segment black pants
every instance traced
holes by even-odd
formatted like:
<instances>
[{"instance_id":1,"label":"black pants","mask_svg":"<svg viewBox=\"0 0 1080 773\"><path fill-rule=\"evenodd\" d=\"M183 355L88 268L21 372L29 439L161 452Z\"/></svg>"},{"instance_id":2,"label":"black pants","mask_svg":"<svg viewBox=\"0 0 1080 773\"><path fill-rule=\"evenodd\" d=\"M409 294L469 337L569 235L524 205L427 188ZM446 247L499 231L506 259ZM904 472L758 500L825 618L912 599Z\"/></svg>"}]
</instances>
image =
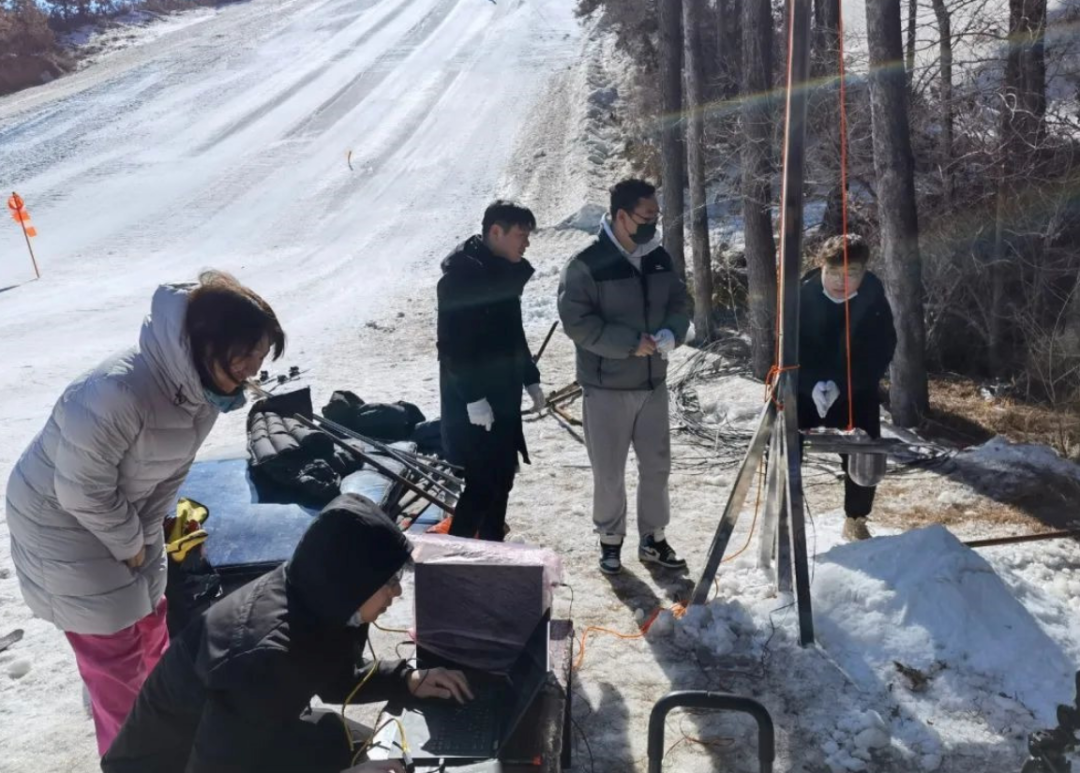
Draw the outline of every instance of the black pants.
<instances>
[{"instance_id":1,"label":"black pants","mask_svg":"<svg viewBox=\"0 0 1080 773\"><path fill-rule=\"evenodd\" d=\"M449 533L454 536L482 539L492 541L503 541L509 494L512 489L517 467L517 437L512 427L500 427L498 419L490 431L470 425L467 430L467 442L458 444L460 462L464 467L464 490L457 504Z\"/></svg>"},{"instance_id":2,"label":"black pants","mask_svg":"<svg viewBox=\"0 0 1080 773\"><path fill-rule=\"evenodd\" d=\"M846 397L839 397L823 419L819 416L811 395L800 392L798 409L800 429L808 429L818 427L846 429L848 425L848 402ZM845 486L844 509L847 516L852 518L867 517L872 511L877 487L862 487L857 484L847 475L848 463L848 455L840 454L842 466L845 473ZM853 404L854 426L863 430L872 438L880 439L880 402L876 390L856 393Z\"/></svg>"}]
</instances>

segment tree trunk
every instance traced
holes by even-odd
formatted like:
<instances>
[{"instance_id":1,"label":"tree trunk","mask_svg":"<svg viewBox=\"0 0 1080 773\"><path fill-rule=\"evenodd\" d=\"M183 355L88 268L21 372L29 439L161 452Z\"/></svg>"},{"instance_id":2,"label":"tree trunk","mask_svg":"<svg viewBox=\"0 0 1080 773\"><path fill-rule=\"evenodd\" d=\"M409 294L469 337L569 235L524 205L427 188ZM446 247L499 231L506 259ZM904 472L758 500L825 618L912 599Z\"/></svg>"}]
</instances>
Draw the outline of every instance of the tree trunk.
<instances>
[{"instance_id":1,"label":"tree trunk","mask_svg":"<svg viewBox=\"0 0 1080 773\"><path fill-rule=\"evenodd\" d=\"M891 411L894 422L901 427L913 427L928 408L928 390L925 360L925 338L921 268L905 73L889 66L903 57L900 0L866 0L867 30L871 69L869 84L872 118L874 167L877 180L877 204L889 296L894 312L898 342L891 369Z\"/></svg>"},{"instance_id":2,"label":"tree trunk","mask_svg":"<svg viewBox=\"0 0 1080 773\"><path fill-rule=\"evenodd\" d=\"M1031 139L1041 139L1045 128L1046 94L1045 38L1047 10L1047 0L1022 0L1021 28L1019 32L1023 43L1020 56L1021 89L1024 98L1023 102L1028 118L1028 127Z\"/></svg>"},{"instance_id":3,"label":"tree trunk","mask_svg":"<svg viewBox=\"0 0 1080 773\"><path fill-rule=\"evenodd\" d=\"M907 80L909 87L912 81L915 67L915 52L917 36L917 22L918 0L908 0L906 63Z\"/></svg>"},{"instance_id":4,"label":"tree trunk","mask_svg":"<svg viewBox=\"0 0 1080 773\"><path fill-rule=\"evenodd\" d=\"M684 57L686 80L686 100L688 115L686 140L689 178L691 238L693 258L694 318L696 343L702 344L712 340L712 280L708 225L705 167L704 104L703 62L700 31L702 22L702 0L683 0Z\"/></svg>"},{"instance_id":5,"label":"tree trunk","mask_svg":"<svg viewBox=\"0 0 1080 773\"><path fill-rule=\"evenodd\" d=\"M840 0L814 0L814 28L811 57L812 74L816 77L835 75L838 70L838 40Z\"/></svg>"},{"instance_id":6,"label":"tree trunk","mask_svg":"<svg viewBox=\"0 0 1080 773\"><path fill-rule=\"evenodd\" d=\"M776 251L771 214L771 179L773 172L771 157L773 111L769 100L757 97L770 91L773 65L773 36L770 0L742 0L743 63L742 68L742 95L751 97L743 100L742 192L745 235L745 256L748 273L748 310L752 355L752 372L758 378L765 378L775 361L776 288Z\"/></svg>"},{"instance_id":7,"label":"tree trunk","mask_svg":"<svg viewBox=\"0 0 1080 773\"><path fill-rule=\"evenodd\" d=\"M718 38L720 49L720 69L722 76L722 97L728 99L736 97L739 89L740 45L738 0L716 0L718 28Z\"/></svg>"},{"instance_id":8,"label":"tree trunk","mask_svg":"<svg viewBox=\"0 0 1080 773\"><path fill-rule=\"evenodd\" d=\"M712 260L708 244L708 215L705 192L705 147L704 84L701 46L702 0L683 0L683 33L684 49L683 58L686 68L686 106L688 115L686 141L687 165L690 181L690 243L693 249L693 316L694 338L700 344L713 339L713 279Z\"/></svg>"},{"instance_id":9,"label":"tree trunk","mask_svg":"<svg viewBox=\"0 0 1080 773\"><path fill-rule=\"evenodd\" d=\"M663 114L661 124L661 171L663 192L662 222L664 247L671 256L680 276L686 276L684 252L684 150L681 137L682 91L682 0L659 0L660 42L660 76L663 99Z\"/></svg>"},{"instance_id":10,"label":"tree trunk","mask_svg":"<svg viewBox=\"0 0 1080 773\"><path fill-rule=\"evenodd\" d=\"M951 210L953 198L953 174L952 165L954 118L953 89L953 52L951 32L951 15L945 4L945 0L932 0L939 28L940 72L940 89L942 130L940 138L940 148L944 207L945 211Z\"/></svg>"},{"instance_id":11,"label":"tree trunk","mask_svg":"<svg viewBox=\"0 0 1080 773\"><path fill-rule=\"evenodd\" d=\"M840 170L838 166L841 155L841 125L832 118L838 115L840 91L833 79L839 76L840 32L840 0L815 0L815 30L814 41L819 50L816 60L812 57L813 74L825 84L819 91L824 101L821 105L831 122L825 124L830 130L823 140L832 147L832 156L837 159L837 166L830 166L826 171L830 176L830 184L826 199L826 206L821 226L821 234L826 237L840 234L842 230L843 195Z\"/></svg>"},{"instance_id":12,"label":"tree trunk","mask_svg":"<svg viewBox=\"0 0 1080 773\"><path fill-rule=\"evenodd\" d=\"M1000 126L1000 153L994 242L989 273L991 283L992 313L988 333L989 360L992 373L998 377L1005 377L1013 364L1011 340L1014 300L1011 289L1018 276L1022 259L1031 262L1031 249L1024 246L1016 234L1014 222L1022 213L1016 209L1019 179L1022 174L1033 169L1037 161L1038 150L1045 132L1045 63L1044 40L1046 17L1046 0L1010 0L1009 48L1006 58Z\"/></svg>"}]
</instances>

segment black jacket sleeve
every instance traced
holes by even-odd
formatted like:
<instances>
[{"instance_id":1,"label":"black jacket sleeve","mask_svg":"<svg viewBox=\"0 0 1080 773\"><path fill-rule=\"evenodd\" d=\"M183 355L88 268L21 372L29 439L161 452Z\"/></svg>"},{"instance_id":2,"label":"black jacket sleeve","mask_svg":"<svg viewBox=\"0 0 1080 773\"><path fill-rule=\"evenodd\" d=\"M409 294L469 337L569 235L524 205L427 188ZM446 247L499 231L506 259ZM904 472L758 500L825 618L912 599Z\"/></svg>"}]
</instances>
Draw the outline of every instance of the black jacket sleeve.
<instances>
[{"instance_id":1,"label":"black jacket sleeve","mask_svg":"<svg viewBox=\"0 0 1080 773\"><path fill-rule=\"evenodd\" d=\"M344 704L356 688L367 676L373 666L376 671L351 698L350 705L394 700L409 697L407 679L412 670L403 660L369 662L361 661L359 665L351 666L336 678L332 679L318 690L318 695L323 702L338 705Z\"/></svg>"},{"instance_id":2,"label":"black jacket sleeve","mask_svg":"<svg viewBox=\"0 0 1080 773\"><path fill-rule=\"evenodd\" d=\"M521 326L519 334L518 357L521 363L523 377L521 386L526 387L540 382L540 373L537 365L534 361L523 326Z\"/></svg>"},{"instance_id":3,"label":"black jacket sleeve","mask_svg":"<svg viewBox=\"0 0 1080 773\"><path fill-rule=\"evenodd\" d=\"M485 300L477 290L479 283L469 279L465 272L448 272L440 279L437 286L438 306L438 347L440 360L448 372L452 386L467 404L476 402L487 397L494 379L491 358L485 356L487 332L484 323Z\"/></svg>"}]
</instances>

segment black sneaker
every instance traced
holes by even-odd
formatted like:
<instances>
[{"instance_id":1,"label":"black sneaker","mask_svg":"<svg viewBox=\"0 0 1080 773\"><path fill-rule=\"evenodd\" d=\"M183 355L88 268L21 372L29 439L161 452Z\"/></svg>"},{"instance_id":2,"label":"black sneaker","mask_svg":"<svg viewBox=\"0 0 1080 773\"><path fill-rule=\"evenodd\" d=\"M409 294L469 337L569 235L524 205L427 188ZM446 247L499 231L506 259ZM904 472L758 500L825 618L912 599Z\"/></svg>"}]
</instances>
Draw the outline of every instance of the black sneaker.
<instances>
[{"instance_id":1,"label":"black sneaker","mask_svg":"<svg viewBox=\"0 0 1080 773\"><path fill-rule=\"evenodd\" d=\"M621 556L622 544L607 544L601 543L601 555L599 563L599 568L604 574L613 575L621 573L622 569Z\"/></svg>"},{"instance_id":2,"label":"black sneaker","mask_svg":"<svg viewBox=\"0 0 1080 773\"><path fill-rule=\"evenodd\" d=\"M656 564L669 569L685 569L687 565L685 561L679 557L665 540L656 541L651 535L642 539L639 549L639 559L644 563Z\"/></svg>"}]
</instances>

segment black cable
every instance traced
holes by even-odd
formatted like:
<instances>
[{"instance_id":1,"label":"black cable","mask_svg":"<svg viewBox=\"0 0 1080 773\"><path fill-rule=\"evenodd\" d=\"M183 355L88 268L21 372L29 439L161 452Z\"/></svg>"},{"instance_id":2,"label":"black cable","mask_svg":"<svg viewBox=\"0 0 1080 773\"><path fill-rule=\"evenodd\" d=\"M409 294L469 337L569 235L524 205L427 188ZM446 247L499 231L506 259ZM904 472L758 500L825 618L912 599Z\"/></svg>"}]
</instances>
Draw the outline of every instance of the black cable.
<instances>
[{"instance_id":1,"label":"black cable","mask_svg":"<svg viewBox=\"0 0 1080 773\"><path fill-rule=\"evenodd\" d=\"M573 607L575 599L574 589L570 584L566 583L561 583L562 587L565 587L570 590L571 598L569 607L568 618L572 623L573 619Z\"/></svg>"},{"instance_id":2,"label":"black cable","mask_svg":"<svg viewBox=\"0 0 1080 773\"><path fill-rule=\"evenodd\" d=\"M582 729L575 718L571 715L571 723L578 732L582 739L587 749L590 761L590 772L595 773L595 764L593 754L587 736Z\"/></svg>"}]
</instances>

